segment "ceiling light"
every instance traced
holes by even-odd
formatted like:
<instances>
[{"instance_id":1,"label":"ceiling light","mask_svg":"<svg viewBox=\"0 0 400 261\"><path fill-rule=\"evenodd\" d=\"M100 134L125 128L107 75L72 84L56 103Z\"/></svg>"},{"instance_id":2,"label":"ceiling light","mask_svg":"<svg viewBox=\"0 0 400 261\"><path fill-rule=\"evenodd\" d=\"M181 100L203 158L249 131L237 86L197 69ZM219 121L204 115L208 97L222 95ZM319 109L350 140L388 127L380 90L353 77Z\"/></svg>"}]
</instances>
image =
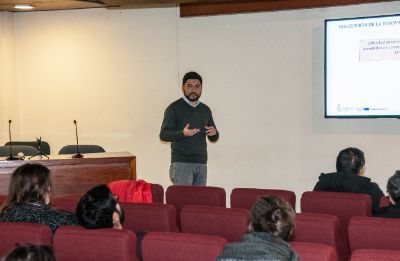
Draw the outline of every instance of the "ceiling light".
<instances>
[{"instance_id":1,"label":"ceiling light","mask_svg":"<svg viewBox=\"0 0 400 261\"><path fill-rule=\"evenodd\" d=\"M14 6L16 9L29 10L34 8L34 6L29 4L18 4Z\"/></svg>"}]
</instances>

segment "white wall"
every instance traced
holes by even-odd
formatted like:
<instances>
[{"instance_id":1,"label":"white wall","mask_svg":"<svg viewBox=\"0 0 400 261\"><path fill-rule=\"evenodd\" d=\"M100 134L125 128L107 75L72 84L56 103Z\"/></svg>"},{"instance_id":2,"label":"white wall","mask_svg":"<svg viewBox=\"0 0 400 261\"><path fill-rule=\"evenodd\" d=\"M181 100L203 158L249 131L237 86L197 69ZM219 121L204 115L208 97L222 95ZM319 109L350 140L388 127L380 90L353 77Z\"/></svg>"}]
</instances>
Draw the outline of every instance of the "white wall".
<instances>
[{"instance_id":1,"label":"white wall","mask_svg":"<svg viewBox=\"0 0 400 261\"><path fill-rule=\"evenodd\" d=\"M302 192L312 189L320 172L333 171L337 152L344 147L355 146L365 151L367 163L367 174L384 189L386 180L399 166L400 124L395 120L339 120L323 118L323 19L396 13L400 10L400 2L378 4L290 11L190 18L178 18L176 8L111 11L107 10L88 10L26 13L17 14L15 22L17 63L21 139L31 140L40 135L51 144L52 152L56 153L63 144L74 144L74 119L78 120L81 142L103 145L108 151L129 151L137 156L138 177L167 186L170 156L169 145L159 142L158 135L165 107L180 96L180 78L187 70L196 70L204 76L202 100L212 108L215 121L221 133L219 143L209 145L209 185L225 187L229 196L231 188L241 186L293 189L299 199ZM3 114L3 124L8 115Z\"/></svg>"},{"instance_id":2,"label":"white wall","mask_svg":"<svg viewBox=\"0 0 400 261\"><path fill-rule=\"evenodd\" d=\"M4 12L0 12L0 134L0 144L3 144L9 140L8 131L8 120L11 119L12 123L13 138L18 139L20 134L19 131L19 109L18 90L16 84L16 67L14 27L14 16L12 13Z\"/></svg>"},{"instance_id":3,"label":"white wall","mask_svg":"<svg viewBox=\"0 0 400 261\"><path fill-rule=\"evenodd\" d=\"M21 131L24 139L31 140L38 136L50 143L53 154L57 154L62 145L75 144L74 118L78 121L81 144L100 144L108 151L129 151L137 156L138 176L155 182L168 183L166 172L158 163L161 157L168 158L169 147L161 144L158 137L164 108L171 99L179 96L177 64L176 23L176 9L133 10L113 11L97 9L93 10L53 12L39 12L20 14L16 20L19 87L21 91Z\"/></svg>"}]
</instances>

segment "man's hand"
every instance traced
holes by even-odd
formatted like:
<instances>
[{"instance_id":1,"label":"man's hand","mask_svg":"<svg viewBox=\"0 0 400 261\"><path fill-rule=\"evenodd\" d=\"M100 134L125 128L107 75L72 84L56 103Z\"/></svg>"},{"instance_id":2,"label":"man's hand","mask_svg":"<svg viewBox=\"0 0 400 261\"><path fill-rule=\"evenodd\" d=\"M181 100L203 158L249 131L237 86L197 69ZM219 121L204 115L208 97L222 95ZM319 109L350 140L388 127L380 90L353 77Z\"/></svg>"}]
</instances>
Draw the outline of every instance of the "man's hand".
<instances>
[{"instance_id":1,"label":"man's hand","mask_svg":"<svg viewBox=\"0 0 400 261\"><path fill-rule=\"evenodd\" d=\"M217 134L217 131L215 127L213 126L205 126L207 136L213 136Z\"/></svg>"},{"instance_id":2,"label":"man's hand","mask_svg":"<svg viewBox=\"0 0 400 261\"><path fill-rule=\"evenodd\" d=\"M194 135L198 133L199 131L200 133L200 129L199 128L189 129L189 124L188 122L183 130L183 133L185 137L189 137Z\"/></svg>"}]
</instances>

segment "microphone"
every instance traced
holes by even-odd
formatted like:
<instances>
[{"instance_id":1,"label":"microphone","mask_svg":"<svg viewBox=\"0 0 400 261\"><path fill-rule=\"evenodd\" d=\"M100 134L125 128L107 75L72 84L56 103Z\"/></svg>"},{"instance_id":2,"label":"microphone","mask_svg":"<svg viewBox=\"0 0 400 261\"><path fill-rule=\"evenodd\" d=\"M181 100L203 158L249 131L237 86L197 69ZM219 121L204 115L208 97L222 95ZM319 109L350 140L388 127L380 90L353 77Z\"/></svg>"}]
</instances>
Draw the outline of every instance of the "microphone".
<instances>
[{"instance_id":1,"label":"microphone","mask_svg":"<svg viewBox=\"0 0 400 261\"><path fill-rule=\"evenodd\" d=\"M9 157L5 159L8 160L19 160L22 158L14 157L12 154L12 143L11 139L12 141L11 136L11 125L12 121L10 118L9 123Z\"/></svg>"},{"instance_id":2,"label":"microphone","mask_svg":"<svg viewBox=\"0 0 400 261\"><path fill-rule=\"evenodd\" d=\"M72 121L74 122L76 131L76 149L77 153L73 155L72 154L72 158L82 158L85 156L79 152L79 148L78 135L77 126L77 122L76 120Z\"/></svg>"}]
</instances>

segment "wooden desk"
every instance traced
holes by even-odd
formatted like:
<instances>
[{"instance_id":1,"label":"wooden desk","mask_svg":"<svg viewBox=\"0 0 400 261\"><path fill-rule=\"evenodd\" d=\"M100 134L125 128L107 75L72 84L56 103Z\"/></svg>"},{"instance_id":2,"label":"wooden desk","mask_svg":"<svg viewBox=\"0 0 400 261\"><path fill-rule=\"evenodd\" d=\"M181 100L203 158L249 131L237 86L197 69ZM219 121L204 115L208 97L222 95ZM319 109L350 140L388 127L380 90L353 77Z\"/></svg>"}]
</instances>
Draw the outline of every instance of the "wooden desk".
<instances>
[{"instance_id":1,"label":"wooden desk","mask_svg":"<svg viewBox=\"0 0 400 261\"><path fill-rule=\"evenodd\" d=\"M78 159L72 159L70 155L52 155L49 160L44 158L41 160L37 157L30 160L3 161L6 158L0 158L0 195L8 195L9 180L12 173L17 167L27 163L38 163L47 166L51 171L53 182L53 186L54 190L53 197L80 197L87 191L93 187L100 184L106 184L112 181L123 179L127 179L136 180L136 157L128 152L123 152L119 153L102 153L84 154L84 158Z\"/></svg>"}]
</instances>

